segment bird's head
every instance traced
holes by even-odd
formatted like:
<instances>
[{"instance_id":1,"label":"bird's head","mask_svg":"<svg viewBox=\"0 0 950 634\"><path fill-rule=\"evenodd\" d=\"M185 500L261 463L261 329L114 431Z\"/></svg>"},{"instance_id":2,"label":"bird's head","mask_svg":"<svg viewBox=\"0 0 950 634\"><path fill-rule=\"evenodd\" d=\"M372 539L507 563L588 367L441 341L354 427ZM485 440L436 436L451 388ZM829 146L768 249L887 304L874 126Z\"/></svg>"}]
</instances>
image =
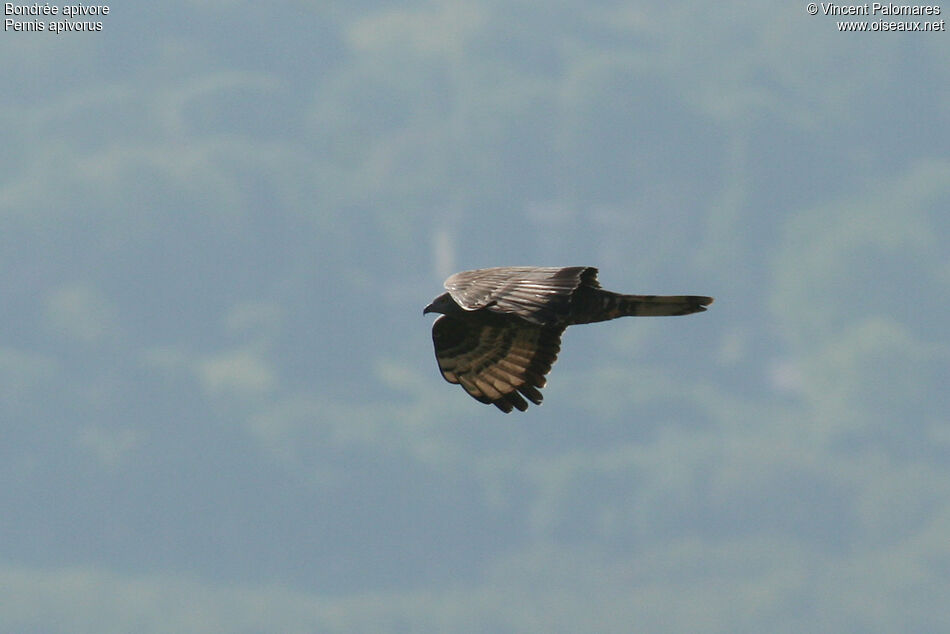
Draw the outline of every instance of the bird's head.
<instances>
[{"instance_id":1,"label":"bird's head","mask_svg":"<svg viewBox=\"0 0 950 634\"><path fill-rule=\"evenodd\" d=\"M461 309L458 305L452 298L450 293L446 292L434 299L429 305L424 308L423 313L424 315L430 313L452 314L460 311Z\"/></svg>"}]
</instances>

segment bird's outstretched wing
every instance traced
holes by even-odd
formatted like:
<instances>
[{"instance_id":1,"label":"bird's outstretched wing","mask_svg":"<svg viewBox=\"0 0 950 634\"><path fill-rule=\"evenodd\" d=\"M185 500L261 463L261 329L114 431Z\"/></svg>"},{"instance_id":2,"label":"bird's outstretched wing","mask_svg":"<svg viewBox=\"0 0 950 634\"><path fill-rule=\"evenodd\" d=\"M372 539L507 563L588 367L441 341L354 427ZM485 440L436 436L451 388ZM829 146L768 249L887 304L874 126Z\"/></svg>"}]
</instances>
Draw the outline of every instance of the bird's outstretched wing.
<instances>
[{"instance_id":1,"label":"bird's outstretched wing","mask_svg":"<svg viewBox=\"0 0 950 634\"><path fill-rule=\"evenodd\" d=\"M581 285L590 288L600 288L596 279L597 269L593 267L497 267L460 272L450 276L445 282L445 287L459 306L470 311L485 309L497 313L512 314L536 324L543 325L564 321L570 310L571 296Z\"/></svg>"},{"instance_id":2,"label":"bird's outstretched wing","mask_svg":"<svg viewBox=\"0 0 950 634\"><path fill-rule=\"evenodd\" d=\"M436 358L443 377L451 383L459 384L473 397L483 403L493 404L506 413L515 408L524 411L529 407L524 397L539 405L543 398L539 389L546 384L545 376L550 370L558 355L563 326L541 326L508 316L480 312L461 316L442 316L434 323L432 333Z\"/></svg>"}]
</instances>

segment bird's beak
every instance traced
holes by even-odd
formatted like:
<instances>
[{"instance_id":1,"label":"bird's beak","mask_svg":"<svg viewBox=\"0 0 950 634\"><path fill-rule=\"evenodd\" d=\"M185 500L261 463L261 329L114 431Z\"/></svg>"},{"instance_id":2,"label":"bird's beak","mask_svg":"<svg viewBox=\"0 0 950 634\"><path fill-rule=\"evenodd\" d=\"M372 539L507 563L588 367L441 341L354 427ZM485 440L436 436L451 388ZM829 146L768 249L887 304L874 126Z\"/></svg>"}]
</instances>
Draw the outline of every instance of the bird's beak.
<instances>
[{"instance_id":1,"label":"bird's beak","mask_svg":"<svg viewBox=\"0 0 950 634\"><path fill-rule=\"evenodd\" d=\"M425 307L423 311L423 315L428 314L426 313L434 312L433 308L433 304L430 304Z\"/></svg>"}]
</instances>

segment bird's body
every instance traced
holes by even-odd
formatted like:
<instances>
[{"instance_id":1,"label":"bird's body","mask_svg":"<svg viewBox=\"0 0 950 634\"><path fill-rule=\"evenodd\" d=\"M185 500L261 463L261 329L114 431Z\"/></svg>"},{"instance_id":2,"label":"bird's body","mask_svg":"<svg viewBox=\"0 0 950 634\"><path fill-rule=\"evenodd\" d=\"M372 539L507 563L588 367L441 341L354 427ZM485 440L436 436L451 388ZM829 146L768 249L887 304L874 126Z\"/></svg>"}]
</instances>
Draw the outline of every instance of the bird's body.
<instances>
[{"instance_id":1,"label":"bird's body","mask_svg":"<svg viewBox=\"0 0 950 634\"><path fill-rule=\"evenodd\" d=\"M625 316L683 315L706 310L713 298L702 296L623 295L603 290L597 281L597 269L592 267L498 267L456 273L445 281L447 291L435 299L424 311L444 314L433 324L433 339L437 361L443 376L449 382L459 384L474 398L509 413L514 407L524 412L528 406L524 397L539 405L543 399L539 389L545 385L545 376L557 358L562 331L569 325L598 322Z\"/></svg>"}]
</instances>

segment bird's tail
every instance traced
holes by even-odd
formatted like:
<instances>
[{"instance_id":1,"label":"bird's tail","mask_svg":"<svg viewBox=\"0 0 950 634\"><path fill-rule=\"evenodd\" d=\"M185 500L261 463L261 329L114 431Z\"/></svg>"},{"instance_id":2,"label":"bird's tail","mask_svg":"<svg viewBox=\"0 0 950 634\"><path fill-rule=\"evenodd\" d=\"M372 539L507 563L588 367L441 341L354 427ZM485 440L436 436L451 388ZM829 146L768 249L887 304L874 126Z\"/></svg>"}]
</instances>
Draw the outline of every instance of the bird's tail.
<instances>
[{"instance_id":1,"label":"bird's tail","mask_svg":"<svg viewBox=\"0 0 950 634\"><path fill-rule=\"evenodd\" d=\"M704 311L713 301L712 297L687 295L673 296L639 295L624 295L598 289L595 296L590 298L583 310L576 312L573 323L592 323L627 316L679 316Z\"/></svg>"}]
</instances>

